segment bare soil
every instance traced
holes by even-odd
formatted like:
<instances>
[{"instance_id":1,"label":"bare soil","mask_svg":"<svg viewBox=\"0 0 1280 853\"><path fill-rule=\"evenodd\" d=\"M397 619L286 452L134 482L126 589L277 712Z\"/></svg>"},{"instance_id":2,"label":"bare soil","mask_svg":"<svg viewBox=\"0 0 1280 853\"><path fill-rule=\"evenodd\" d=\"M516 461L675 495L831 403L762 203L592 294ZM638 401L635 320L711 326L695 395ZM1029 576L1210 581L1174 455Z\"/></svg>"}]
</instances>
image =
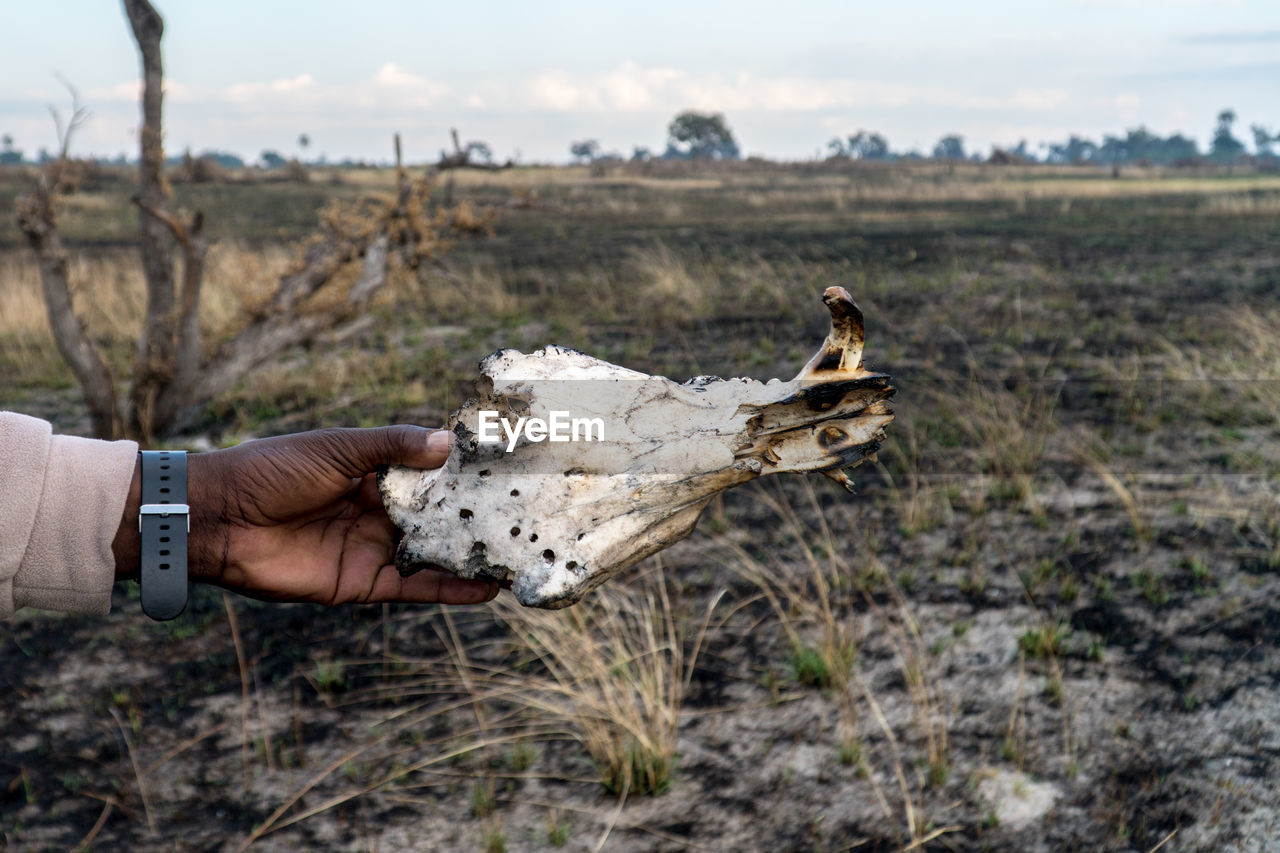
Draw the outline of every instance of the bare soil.
<instances>
[{"instance_id":1,"label":"bare soil","mask_svg":"<svg viewBox=\"0 0 1280 853\"><path fill-rule=\"evenodd\" d=\"M507 214L492 242L460 248L449 269L490 262L516 308L506 316L442 317L413 293L342 354L296 353L299 389L332 359L396 352L406 372L461 386L475 358L496 347L566 343L637 368L682 377L698 373L791 375L823 335L819 284L847 282L868 315L869 363L894 375L900 415L878 465L858 469L856 496L815 477L816 511L800 482L748 484L713 506L692 538L661 556L677 610L691 624L725 590L689 685L669 790L652 796L613 797L571 731L482 749L472 700L439 674L452 668L445 615L437 607L268 605L199 588L181 619L158 625L140 615L134 589L121 585L107 618L21 613L0 637L0 671L8 699L0 708L0 845L9 850L75 849L274 850L720 850L1263 851L1280 847L1280 433L1266 383L1225 382L1223 364L1258 379L1237 351L1240 316L1272 317L1280 273L1275 213L1214 214L1200 194L1032 200L864 202L844 212L823 208L803 186L762 212L739 203L743 186L665 194L629 185L541 187L544 209ZM883 566L888 579L863 578L835 591L839 613L858 628L854 719L842 694L803 682L778 615L734 564L729 544L799 573L808 547L833 549L855 567ZM438 422L448 400L381 403L383 391L353 391L344 408L317 409L305 394L251 417L251 388L213 408L198 440L219 441L362 419ZM657 240L706 291L683 315L654 315L664 303L635 257ZM485 607L450 611L460 638L479 664L509 661L509 637ZM71 432L85 425L74 393L20 388L13 399ZM931 768L915 677L936 696L947 739L945 766ZM717 289L749 268L777 276L779 292ZM906 667L891 638L912 621L926 652ZM806 536L790 531L763 498L781 496L802 514ZM1024 451L1031 461L1023 479L1008 467ZM410 333L448 322L447 339ZM478 187L475 198L490 201L502 188Z\"/></svg>"}]
</instances>

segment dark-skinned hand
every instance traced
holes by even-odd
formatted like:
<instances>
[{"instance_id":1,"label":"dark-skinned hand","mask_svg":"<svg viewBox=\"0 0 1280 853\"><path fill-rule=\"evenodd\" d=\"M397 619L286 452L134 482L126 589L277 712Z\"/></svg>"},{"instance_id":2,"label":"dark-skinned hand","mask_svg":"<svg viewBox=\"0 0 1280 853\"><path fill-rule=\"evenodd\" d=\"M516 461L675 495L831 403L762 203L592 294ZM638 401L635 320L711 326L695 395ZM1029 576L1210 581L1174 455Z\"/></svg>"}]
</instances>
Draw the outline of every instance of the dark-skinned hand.
<instances>
[{"instance_id":1,"label":"dark-skinned hand","mask_svg":"<svg viewBox=\"0 0 1280 853\"><path fill-rule=\"evenodd\" d=\"M394 565L396 530L382 508L374 477L380 465L404 465L423 469L440 467L448 457L452 433L404 425L369 429L330 429L251 441L233 448L188 456L188 502L190 506L189 573L191 580L212 583L252 597L277 601L305 601L331 605L352 602L431 602L473 605L493 598L499 589L493 582L464 580L446 572L425 570L402 579ZM135 470L130 496L114 546L118 578L137 578L139 562L137 523L141 484L140 468Z\"/></svg>"}]
</instances>

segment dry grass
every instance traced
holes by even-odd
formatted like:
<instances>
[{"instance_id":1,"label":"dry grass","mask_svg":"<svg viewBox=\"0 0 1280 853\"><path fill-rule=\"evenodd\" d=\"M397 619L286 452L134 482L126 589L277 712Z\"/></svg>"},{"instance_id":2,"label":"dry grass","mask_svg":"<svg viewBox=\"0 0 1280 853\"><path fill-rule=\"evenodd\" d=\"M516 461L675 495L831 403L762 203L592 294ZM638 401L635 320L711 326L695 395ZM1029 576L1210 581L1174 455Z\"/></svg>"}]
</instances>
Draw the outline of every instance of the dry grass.
<instances>
[{"instance_id":1,"label":"dry grass","mask_svg":"<svg viewBox=\"0 0 1280 853\"><path fill-rule=\"evenodd\" d=\"M1280 311L1274 310L1266 311L1234 311L1229 314L1225 323L1229 342L1218 361L1212 365L1214 376L1204 378L1225 380L1239 386L1235 393L1241 393L1246 399L1261 405L1272 423L1280 423L1280 357Z\"/></svg>"},{"instance_id":2,"label":"dry grass","mask_svg":"<svg viewBox=\"0 0 1280 853\"><path fill-rule=\"evenodd\" d=\"M933 529L945 523L952 515L951 497L953 489L947 482L949 478L940 470L928 471L930 465L935 465L940 448L929 434L928 423L921 420L917 412L909 407L897 412L891 433L884 447L878 454L884 461L877 461L876 465L886 482L897 517L899 533L907 537Z\"/></svg>"},{"instance_id":3,"label":"dry grass","mask_svg":"<svg viewBox=\"0 0 1280 853\"><path fill-rule=\"evenodd\" d=\"M261 366L218 405L245 412L234 428L251 430L264 412L276 412L293 402L309 401L314 417L316 401L334 412L369 394L402 407L421 403L428 395L421 379L403 375L404 362L394 350L370 354L358 348L321 348L313 356L324 363L324 370L299 370L313 358L305 354L288 355ZM74 379L57 350L46 318L37 263L28 251L0 253L0 367L6 377L0 388L47 390L74 387ZM91 337L98 343L116 377L129 376L144 312L145 286L138 254L131 250L111 250L87 255L72 253L70 272L74 303ZM207 353L235 334L267 304L280 277L296 262L295 250L278 246L251 248L236 242L219 242L210 248L201 296L201 320ZM372 320L388 303L408 292L407 274L399 271L377 297L368 316ZM455 303L471 298L473 310L482 286L460 288ZM359 270L343 271L342 275L353 282ZM482 283L484 274L478 272L473 278Z\"/></svg>"},{"instance_id":4,"label":"dry grass","mask_svg":"<svg viewBox=\"0 0 1280 853\"><path fill-rule=\"evenodd\" d=\"M655 319L666 324L704 315L714 300L718 286L714 271L705 264L695 265L672 253L668 247L660 244L652 248L633 250L629 260L633 276L639 283L638 296L648 311L653 312Z\"/></svg>"},{"instance_id":5,"label":"dry grass","mask_svg":"<svg viewBox=\"0 0 1280 853\"><path fill-rule=\"evenodd\" d=\"M1097 476L1115 496L1128 516L1135 536L1143 540L1151 539L1152 531L1148 511L1142 500L1139 484L1131 478L1126 482L1113 466L1111 459L1112 453L1110 446L1092 431L1079 427L1074 432L1072 438L1073 452L1077 461Z\"/></svg>"},{"instance_id":6,"label":"dry grass","mask_svg":"<svg viewBox=\"0 0 1280 853\"><path fill-rule=\"evenodd\" d=\"M514 703L554 725L560 725L587 750L597 766L602 786L617 796L663 793L669 785L674 762L680 711L716 600L712 601L692 636L673 609L661 561L657 561L633 589L616 585L598 593L590 606L552 612L525 609L504 596L490 605L519 647L516 667L484 671L475 683L480 696Z\"/></svg>"},{"instance_id":7,"label":"dry grass","mask_svg":"<svg viewBox=\"0 0 1280 853\"><path fill-rule=\"evenodd\" d=\"M72 253L69 274L75 306L91 336L103 346L109 362L118 374L128 367L144 312L145 284L137 252L123 249L87 254ZM63 370L46 318L37 263L30 252L17 250L0 254L0 345L13 382L38 384L53 371ZM236 244L220 243L210 249L202 298L202 317L205 335L214 342L238 330L269 293L279 275L287 270L292 255L280 247L252 250Z\"/></svg>"},{"instance_id":8,"label":"dry grass","mask_svg":"<svg viewBox=\"0 0 1280 853\"><path fill-rule=\"evenodd\" d=\"M444 323L454 318L478 315L498 319L513 315L521 308L520 303L496 263L490 258L473 258L465 262L438 266L426 265L419 272L418 296L423 313L430 317L438 317Z\"/></svg>"},{"instance_id":9,"label":"dry grass","mask_svg":"<svg viewBox=\"0 0 1280 853\"><path fill-rule=\"evenodd\" d=\"M1034 480L1040 470L1049 439L1057 429L1055 414L1060 386L1045 376L1044 370L1037 371L1021 364L1009 380L987 375L971 359L968 377L944 379L931 394L947 425L960 436L962 446L955 449L968 457L967 469L995 478L997 497L1013 499L1034 510Z\"/></svg>"},{"instance_id":10,"label":"dry grass","mask_svg":"<svg viewBox=\"0 0 1280 853\"><path fill-rule=\"evenodd\" d=\"M727 552L729 565L759 590L771 607L792 651L792 669L797 680L820 688L847 689L862 637L862 619L849 605L848 594L855 579L841 547L830 537L815 540L808 525L802 522L785 496L760 492L760 499L770 513L779 518L789 547L758 554L727 537L720 537L715 544Z\"/></svg>"},{"instance_id":11,"label":"dry grass","mask_svg":"<svg viewBox=\"0 0 1280 853\"><path fill-rule=\"evenodd\" d=\"M804 519L783 493L760 498L779 522L781 543L763 559L726 537L717 537L714 547L723 550L726 562L754 586L767 601L791 649L793 673L798 681L830 691L837 704L837 735L842 763L856 764L867 779L886 819L902 821L909 846L922 844L932 829L923 797L925 790L945 784L951 773L947 702L931 655L911 606L886 568L876 557L874 540L853 541L834 532L855 529L841 522L831 522L808 479L799 484L805 504ZM882 693L859 660L861 645L873 635L888 643L912 711L914 734L896 730L884 708L893 697ZM894 807L864 745L872 730L882 734L888 775L898 790L898 805ZM909 745L918 743L918 761Z\"/></svg>"}]
</instances>

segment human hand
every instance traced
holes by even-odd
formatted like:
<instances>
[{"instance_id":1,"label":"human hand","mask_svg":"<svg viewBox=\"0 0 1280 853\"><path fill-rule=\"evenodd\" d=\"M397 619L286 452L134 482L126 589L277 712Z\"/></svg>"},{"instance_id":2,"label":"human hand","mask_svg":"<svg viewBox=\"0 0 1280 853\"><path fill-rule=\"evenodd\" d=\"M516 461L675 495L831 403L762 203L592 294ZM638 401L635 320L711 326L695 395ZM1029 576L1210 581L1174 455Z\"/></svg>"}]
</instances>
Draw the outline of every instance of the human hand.
<instances>
[{"instance_id":1,"label":"human hand","mask_svg":"<svg viewBox=\"0 0 1280 853\"><path fill-rule=\"evenodd\" d=\"M392 464L421 468L438 468L447 458L453 435L447 431L408 426L368 429L330 429L252 441L233 448L189 455L188 464L188 503L191 508L189 577L258 598L280 601L308 601L326 604L391 601L472 604L492 599L499 589L494 582L464 580L446 572L425 570L403 579L394 566L395 527L384 513L374 478L377 467ZM119 577L136 577L138 567L136 525L141 476L136 472L131 497L115 547Z\"/></svg>"}]
</instances>

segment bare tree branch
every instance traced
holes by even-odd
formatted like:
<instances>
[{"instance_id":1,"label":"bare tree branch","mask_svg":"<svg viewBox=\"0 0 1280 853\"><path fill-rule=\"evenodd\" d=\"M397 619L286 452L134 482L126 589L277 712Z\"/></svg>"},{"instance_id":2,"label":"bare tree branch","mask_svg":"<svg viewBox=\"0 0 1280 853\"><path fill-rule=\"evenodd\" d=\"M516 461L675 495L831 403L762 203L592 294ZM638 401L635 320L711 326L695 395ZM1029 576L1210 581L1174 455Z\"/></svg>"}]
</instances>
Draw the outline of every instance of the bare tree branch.
<instances>
[{"instance_id":1,"label":"bare tree branch","mask_svg":"<svg viewBox=\"0 0 1280 853\"><path fill-rule=\"evenodd\" d=\"M196 211L189 224L185 224L166 210L149 207L138 195L131 199L143 212L164 224L178 243L182 252L181 296L178 313L175 357L170 380L158 389L152 413L152 425L165 429L173 422L179 411L187 405L188 389L193 386L202 367L202 338L199 319L199 302L208 245L203 235L204 216Z\"/></svg>"},{"instance_id":2,"label":"bare tree branch","mask_svg":"<svg viewBox=\"0 0 1280 853\"><path fill-rule=\"evenodd\" d=\"M46 311L58 350L71 369L84 392L89 409L94 433L100 437L112 439L123 437L124 429L115 394L114 379L99 350L86 333L80 317L76 314L69 285L67 252L63 246L56 226L55 193L47 177L42 175L33 191L17 201L17 222L37 256Z\"/></svg>"},{"instance_id":3,"label":"bare tree branch","mask_svg":"<svg viewBox=\"0 0 1280 853\"><path fill-rule=\"evenodd\" d=\"M72 112L69 120L64 124L61 114L53 104L48 104L48 109L54 121L58 141L59 159L68 160L71 142L74 133L92 116L90 112L81 102L78 89L60 74L55 72L55 76L70 93L72 101Z\"/></svg>"},{"instance_id":4,"label":"bare tree branch","mask_svg":"<svg viewBox=\"0 0 1280 853\"><path fill-rule=\"evenodd\" d=\"M69 283L68 258L57 227L57 203L60 198L75 191L83 175L83 166L69 159L70 145L75 132L89 117L89 112L80 102L78 90L63 78L58 76L73 98L71 118L65 123L55 106L48 106L57 131L59 157L45 166L34 188L16 201L17 223L37 257L47 318L57 347L85 394L94 433L105 438L120 438L125 433L116 397L114 379L99 349L87 334L80 316L76 313Z\"/></svg>"},{"instance_id":5,"label":"bare tree branch","mask_svg":"<svg viewBox=\"0 0 1280 853\"><path fill-rule=\"evenodd\" d=\"M253 368L290 347L310 343L323 333L342 324L364 309L387 281L390 242L385 233L379 232L364 249L364 262L360 276L349 292L347 300L323 311L302 312L296 305L274 310L252 323L218 351L188 388L189 405L196 406L230 389ZM288 281L305 280L316 284L316 291L355 256L354 246L332 247L315 253L316 265L282 278ZM346 260L336 264L335 259L346 256Z\"/></svg>"}]
</instances>

